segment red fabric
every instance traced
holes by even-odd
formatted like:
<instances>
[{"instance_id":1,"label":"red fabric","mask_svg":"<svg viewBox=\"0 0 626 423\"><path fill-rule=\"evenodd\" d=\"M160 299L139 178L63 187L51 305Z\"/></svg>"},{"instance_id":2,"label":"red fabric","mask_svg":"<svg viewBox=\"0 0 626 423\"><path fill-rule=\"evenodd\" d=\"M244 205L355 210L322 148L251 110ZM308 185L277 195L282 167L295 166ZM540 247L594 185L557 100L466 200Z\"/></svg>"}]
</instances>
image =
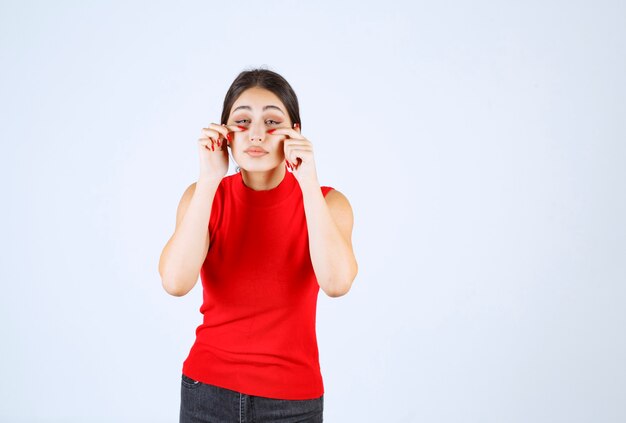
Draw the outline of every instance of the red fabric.
<instances>
[{"instance_id":1,"label":"red fabric","mask_svg":"<svg viewBox=\"0 0 626 423\"><path fill-rule=\"evenodd\" d=\"M311 262L308 241L308 233L301 189L294 176L286 171L284 179L272 190L255 191L245 185L240 172L223 178L215 195L209 225L210 247L200 273L203 289L203 303L199 310L203 315L203 322L196 330L196 339L183 365L183 373L196 380L251 395L290 400L319 398L324 392L316 335L316 310L319 287ZM324 196L333 188L324 186L321 190Z\"/></svg>"}]
</instances>

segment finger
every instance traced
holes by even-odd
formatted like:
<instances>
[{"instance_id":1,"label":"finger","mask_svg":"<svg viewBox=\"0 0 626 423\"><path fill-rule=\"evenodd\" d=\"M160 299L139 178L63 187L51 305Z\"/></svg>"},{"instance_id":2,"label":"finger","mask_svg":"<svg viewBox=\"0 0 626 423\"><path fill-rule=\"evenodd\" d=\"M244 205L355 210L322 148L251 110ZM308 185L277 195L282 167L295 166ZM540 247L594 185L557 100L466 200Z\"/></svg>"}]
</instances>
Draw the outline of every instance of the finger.
<instances>
[{"instance_id":1,"label":"finger","mask_svg":"<svg viewBox=\"0 0 626 423\"><path fill-rule=\"evenodd\" d=\"M286 135L290 137L292 139L305 139L299 132L293 129L289 128L275 128L271 132L267 131L272 135Z\"/></svg>"},{"instance_id":2,"label":"finger","mask_svg":"<svg viewBox=\"0 0 626 423\"><path fill-rule=\"evenodd\" d=\"M214 143L214 141L210 139L202 139L204 140L199 140L199 145L211 151L214 151L213 147Z\"/></svg>"},{"instance_id":3,"label":"finger","mask_svg":"<svg viewBox=\"0 0 626 423\"><path fill-rule=\"evenodd\" d=\"M224 134L235 131L239 132L245 130L245 128L237 125L230 125L222 124L218 125L218 124L211 123L208 127L201 129L208 131L212 130Z\"/></svg>"},{"instance_id":4,"label":"finger","mask_svg":"<svg viewBox=\"0 0 626 423\"><path fill-rule=\"evenodd\" d=\"M223 127L220 128L222 129L205 129L204 127L201 134L216 141L218 141L222 139L227 138L229 133L227 129Z\"/></svg>"},{"instance_id":5,"label":"finger","mask_svg":"<svg viewBox=\"0 0 626 423\"><path fill-rule=\"evenodd\" d=\"M286 139L282 141L284 141L284 145L289 148L300 147L308 148L312 149L313 147L309 140L303 139Z\"/></svg>"},{"instance_id":6,"label":"finger","mask_svg":"<svg viewBox=\"0 0 626 423\"><path fill-rule=\"evenodd\" d=\"M217 131L216 130L203 128L202 131L201 135L204 137L217 141L219 139L220 135L221 134Z\"/></svg>"},{"instance_id":7,"label":"finger","mask_svg":"<svg viewBox=\"0 0 626 423\"><path fill-rule=\"evenodd\" d=\"M223 124L223 127L227 128L229 132L241 132L246 130L247 128L237 125L229 125Z\"/></svg>"},{"instance_id":8,"label":"finger","mask_svg":"<svg viewBox=\"0 0 626 423\"><path fill-rule=\"evenodd\" d=\"M222 124L219 128L220 133L224 136L222 137L229 139L231 142L233 138L229 138L229 133L234 132L242 132L246 130L246 128L242 126L236 125L230 125Z\"/></svg>"},{"instance_id":9,"label":"finger","mask_svg":"<svg viewBox=\"0 0 626 423\"><path fill-rule=\"evenodd\" d=\"M199 140L198 138L198 143L203 146L212 151L215 151L216 148L222 147L223 143L220 141L216 141L210 138L200 138Z\"/></svg>"},{"instance_id":10,"label":"finger","mask_svg":"<svg viewBox=\"0 0 626 423\"><path fill-rule=\"evenodd\" d=\"M233 132L241 132L246 131L247 128L242 126L236 125L229 125L223 124L223 127L227 129L227 133L224 137L228 140L226 145L230 145L229 142L232 142L234 137L232 133Z\"/></svg>"},{"instance_id":11,"label":"finger","mask_svg":"<svg viewBox=\"0 0 626 423\"><path fill-rule=\"evenodd\" d=\"M304 159L309 160L310 160L311 157L310 150L291 150L287 155L286 153L286 157L291 163L291 164L297 167Z\"/></svg>"},{"instance_id":12,"label":"finger","mask_svg":"<svg viewBox=\"0 0 626 423\"><path fill-rule=\"evenodd\" d=\"M203 147L209 150L211 150L212 140L208 139L199 139L198 141L198 145L201 147Z\"/></svg>"},{"instance_id":13,"label":"finger","mask_svg":"<svg viewBox=\"0 0 626 423\"><path fill-rule=\"evenodd\" d=\"M288 160L285 160L285 163L288 169L292 171L296 170L299 164L300 163L296 162L298 164L295 164L292 162Z\"/></svg>"},{"instance_id":14,"label":"finger","mask_svg":"<svg viewBox=\"0 0 626 423\"><path fill-rule=\"evenodd\" d=\"M301 159L297 159L295 164L292 162L287 160L286 163L286 164L289 169L293 171L297 169L299 169L298 168L302 162L302 160Z\"/></svg>"},{"instance_id":15,"label":"finger","mask_svg":"<svg viewBox=\"0 0 626 423\"><path fill-rule=\"evenodd\" d=\"M236 125L228 125L224 124L220 125L214 124L210 124L208 128L202 128L202 134L211 138L218 140L222 138L228 138L228 132L240 132L246 129Z\"/></svg>"},{"instance_id":16,"label":"finger","mask_svg":"<svg viewBox=\"0 0 626 423\"><path fill-rule=\"evenodd\" d=\"M285 141L284 149L284 153L286 158L294 158L293 153L294 151L296 155L313 155L314 151L313 146L309 143L304 143L293 140Z\"/></svg>"},{"instance_id":17,"label":"finger","mask_svg":"<svg viewBox=\"0 0 626 423\"><path fill-rule=\"evenodd\" d=\"M307 155L312 154L314 150L311 147L307 146L289 146L284 149L285 157L287 157L295 153L296 154L303 155L301 154Z\"/></svg>"}]
</instances>

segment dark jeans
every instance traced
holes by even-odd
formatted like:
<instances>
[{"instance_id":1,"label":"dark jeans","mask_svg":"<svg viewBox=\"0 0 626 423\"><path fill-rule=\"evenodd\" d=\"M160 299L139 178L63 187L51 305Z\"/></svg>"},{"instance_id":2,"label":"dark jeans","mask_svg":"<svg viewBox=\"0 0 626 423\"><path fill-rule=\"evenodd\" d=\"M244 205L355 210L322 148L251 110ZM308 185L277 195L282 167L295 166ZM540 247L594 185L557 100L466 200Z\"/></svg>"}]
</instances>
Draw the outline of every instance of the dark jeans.
<instances>
[{"instance_id":1,"label":"dark jeans","mask_svg":"<svg viewBox=\"0 0 626 423\"><path fill-rule=\"evenodd\" d=\"M292 423L314 423L323 422L323 395L319 398L307 400L285 400L249 395L217 386L196 381L182 374L181 383L181 392L180 423L256 423L269 422Z\"/></svg>"}]
</instances>

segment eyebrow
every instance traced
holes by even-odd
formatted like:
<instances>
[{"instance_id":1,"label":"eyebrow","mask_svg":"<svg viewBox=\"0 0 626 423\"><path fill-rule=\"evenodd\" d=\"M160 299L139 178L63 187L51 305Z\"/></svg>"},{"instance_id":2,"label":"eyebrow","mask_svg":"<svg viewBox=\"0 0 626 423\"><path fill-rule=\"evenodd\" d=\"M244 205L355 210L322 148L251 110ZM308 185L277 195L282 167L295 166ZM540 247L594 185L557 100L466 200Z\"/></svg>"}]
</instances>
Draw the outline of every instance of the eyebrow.
<instances>
[{"instance_id":1,"label":"eyebrow","mask_svg":"<svg viewBox=\"0 0 626 423\"><path fill-rule=\"evenodd\" d=\"M262 110L265 111L268 109L275 109L279 111L284 114L284 112L278 106L272 105L265 105ZM252 110L252 108L250 106L246 105L241 105L243 106L239 106L232 111L231 113L233 113L238 110L241 109Z\"/></svg>"}]
</instances>

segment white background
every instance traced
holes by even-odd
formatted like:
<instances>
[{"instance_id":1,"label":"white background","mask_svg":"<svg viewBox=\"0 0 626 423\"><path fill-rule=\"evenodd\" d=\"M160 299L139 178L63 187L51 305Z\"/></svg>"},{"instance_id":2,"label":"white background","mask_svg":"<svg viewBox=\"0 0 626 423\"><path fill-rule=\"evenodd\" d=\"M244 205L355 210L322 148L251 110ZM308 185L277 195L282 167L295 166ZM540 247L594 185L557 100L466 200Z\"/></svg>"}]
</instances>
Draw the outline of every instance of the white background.
<instances>
[{"instance_id":1,"label":"white background","mask_svg":"<svg viewBox=\"0 0 626 423\"><path fill-rule=\"evenodd\" d=\"M338 298L319 296L317 330L325 392L325 422L626 422L626 188L626 5L620 1L418 2L317 1L155 2L34 2L0 2L0 160L1 178L0 421L14 422L178 422L181 368L200 323L201 283L183 298L171 297L163 290L157 268L160 252L174 230L176 206L184 190L198 175L197 141L201 128L219 120L225 92L240 71L260 65L282 74L300 97L303 135L314 144L319 181L347 195L355 213L354 244L360 271L348 295Z\"/></svg>"}]
</instances>

